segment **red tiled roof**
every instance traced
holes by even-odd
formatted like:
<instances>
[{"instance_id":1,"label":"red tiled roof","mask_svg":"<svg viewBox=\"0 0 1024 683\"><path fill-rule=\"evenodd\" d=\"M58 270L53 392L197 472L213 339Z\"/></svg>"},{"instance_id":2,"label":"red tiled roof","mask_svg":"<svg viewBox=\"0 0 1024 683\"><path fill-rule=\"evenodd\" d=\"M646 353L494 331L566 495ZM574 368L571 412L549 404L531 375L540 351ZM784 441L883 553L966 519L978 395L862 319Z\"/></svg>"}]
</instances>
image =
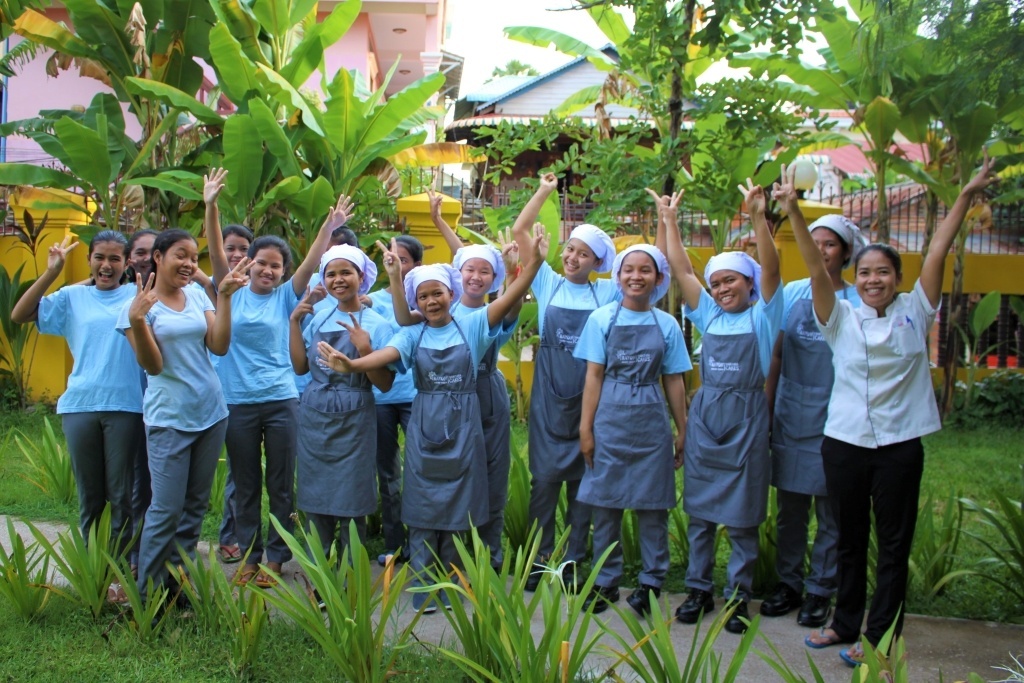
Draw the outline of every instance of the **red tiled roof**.
<instances>
[{"instance_id":1,"label":"red tiled roof","mask_svg":"<svg viewBox=\"0 0 1024 683\"><path fill-rule=\"evenodd\" d=\"M828 156L835 167L847 174L862 174L871 171L871 165L860 147L854 143L837 148L816 150L814 154ZM912 161L922 161L926 159L926 151L922 145L905 143L900 145L894 145L892 151L899 154Z\"/></svg>"}]
</instances>

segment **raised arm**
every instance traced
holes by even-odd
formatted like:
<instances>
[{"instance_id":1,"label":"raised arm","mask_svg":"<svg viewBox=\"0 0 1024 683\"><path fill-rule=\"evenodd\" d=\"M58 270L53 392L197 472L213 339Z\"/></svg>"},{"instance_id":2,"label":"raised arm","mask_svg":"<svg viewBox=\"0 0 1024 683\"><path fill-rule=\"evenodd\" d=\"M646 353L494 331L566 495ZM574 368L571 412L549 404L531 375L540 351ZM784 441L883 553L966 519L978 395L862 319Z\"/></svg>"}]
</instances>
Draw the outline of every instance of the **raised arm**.
<instances>
[{"instance_id":1,"label":"raised arm","mask_svg":"<svg viewBox=\"0 0 1024 683\"><path fill-rule=\"evenodd\" d=\"M326 342L320 341L318 345L318 352L322 360L334 371L344 373L362 372L366 373L383 368L388 365L400 361L401 357L400 352L395 347L388 346L357 358L350 358L341 352L336 350Z\"/></svg>"},{"instance_id":2,"label":"raised arm","mask_svg":"<svg viewBox=\"0 0 1024 683\"><path fill-rule=\"evenodd\" d=\"M345 195L339 195L336 205L330 209L315 239L309 247L305 258L297 268L291 279L291 283L296 296L302 296L308 286L313 273L317 271L322 256L328 248L332 232L346 223L352 214L353 204L349 197Z\"/></svg>"},{"instance_id":3,"label":"raised arm","mask_svg":"<svg viewBox=\"0 0 1024 683\"><path fill-rule=\"evenodd\" d=\"M539 186L537 190L527 203L513 225L512 234L519 247L520 254L527 254L531 248L532 236L532 230L542 207L552 193L557 191L558 178L552 173L546 173L539 178Z\"/></svg>"},{"instance_id":4,"label":"raised arm","mask_svg":"<svg viewBox=\"0 0 1024 683\"><path fill-rule=\"evenodd\" d=\"M289 316L289 355L293 370L298 375L308 374L309 370L307 351L302 333L302 322L306 316L314 314L314 300L315 296L312 292L308 291Z\"/></svg>"},{"instance_id":5,"label":"raised arm","mask_svg":"<svg viewBox=\"0 0 1024 683\"><path fill-rule=\"evenodd\" d=\"M753 225L757 241L758 259L761 266L760 290L763 301L766 305L773 298L781 283L780 264L778 254L771 231L768 226L765 214L766 206L766 198L764 190L757 185L756 187L748 177L746 189L740 186L741 193L745 195L745 199ZM788 171L784 165L782 169L783 185L776 184L775 189L787 188L786 209L792 223L796 220L804 221L796 201L797 197L794 184L795 168Z\"/></svg>"},{"instance_id":6,"label":"raised arm","mask_svg":"<svg viewBox=\"0 0 1024 683\"><path fill-rule=\"evenodd\" d=\"M151 376L159 375L162 371L162 354L157 344L151 328L145 317L158 300L154 289L155 285L155 274L151 273L144 287L140 273L136 275L137 292L135 297L130 305L128 315L130 327L124 332L135 354L139 365Z\"/></svg>"},{"instance_id":7,"label":"raised arm","mask_svg":"<svg viewBox=\"0 0 1024 683\"><path fill-rule=\"evenodd\" d=\"M588 467L593 469L593 459L595 448L595 441L593 431L596 413L601 393L605 372L605 365L588 361L584 389L582 399L582 407L580 427L580 450Z\"/></svg>"},{"instance_id":8,"label":"raised arm","mask_svg":"<svg viewBox=\"0 0 1024 683\"><path fill-rule=\"evenodd\" d=\"M401 270L401 265L397 250L397 241L392 237L390 250L383 242L377 240L376 245L382 253L382 260L389 279L389 286L392 296L392 304L396 322L401 326L409 326L425 321L424 316L417 310L411 310L405 295L404 282Z\"/></svg>"},{"instance_id":9,"label":"raised arm","mask_svg":"<svg viewBox=\"0 0 1024 683\"><path fill-rule=\"evenodd\" d=\"M506 281L504 285L506 290L519 278L519 252L518 243L513 240L510 229L506 228L503 232L499 231L499 247L506 271ZM514 304L511 309L506 315L503 322L507 325L511 325L518 319L524 302L524 297L520 297Z\"/></svg>"},{"instance_id":10,"label":"raised arm","mask_svg":"<svg viewBox=\"0 0 1024 683\"><path fill-rule=\"evenodd\" d=\"M798 204L796 189L792 182L794 171L783 166L783 184L774 184L773 196L787 213L793 233L802 257L810 272L813 307L819 322L824 323L828 321L836 304L835 288L825 266L821 253L810 234L805 220ZM757 248L761 249L761 239L759 235ZM773 241L771 251L775 253ZM776 268L778 263L776 254ZM762 283L764 279L762 270Z\"/></svg>"},{"instance_id":11,"label":"raised arm","mask_svg":"<svg viewBox=\"0 0 1024 683\"><path fill-rule=\"evenodd\" d=\"M961 226L974 194L983 190L997 180L991 168L991 162L986 149L981 169L963 188L935 233L921 269L920 280L922 288L933 308L940 304L946 257Z\"/></svg>"},{"instance_id":12,"label":"raised arm","mask_svg":"<svg viewBox=\"0 0 1024 683\"><path fill-rule=\"evenodd\" d=\"M444 220L441 214L441 207L443 199L443 195L428 188L427 192L430 205L430 213L433 224L436 227L448 246L452 256L463 246L462 240L457 235L453 229Z\"/></svg>"},{"instance_id":13,"label":"raised arm","mask_svg":"<svg viewBox=\"0 0 1024 683\"><path fill-rule=\"evenodd\" d=\"M774 408L777 388L781 372L784 337L784 333L780 331L773 346L773 351L771 359L768 377L766 379L765 387L769 416L769 430L773 423Z\"/></svg>"},{"instance_id":14,"label":"raised arm","mask_svg":"<svg viewBox=\"0 0 1024 683\"><path fill-rule=\"evenodd\" d=\"M350 340L359 353L361 357L369 356L373 351L371 339L367 331L360 326L355 314L349 313L351 323L337 322L349 332ZM386 366L367 370L366 374L371 383L380 391L386 393L391 389L395 375L394 371L390 370Z\"/></svg>"},{"instance_id":15,"label":"raised arm","mask_svg":"<svg viewBox=\"0 0 1024 683\"><path fill-rule=\"evenodd\" d=\"M528 292L533 280L547 257L549 244L546 230L542 224L536 223L527 250L521 252L529 255L529 259L519 277L512 281L501 295L487 307L488 325L495 328L517 305L521 307L521 300Z\"/></svg>"},{"instance_id":16,"label":"raised arm","mask_svg":"<svg viewBox=\"0 0 1024 683\"><path fill-rule=\"evenodd\" d=\"M58 278L63 270L67 256L72 250L78 246L79 242L71 243L72 235L66 235L60 244L55 243L49 250L47 267L43 274L29 287L19 299L11 311L11 320L16 323L22 324L38 320L38 309L40 302L46 291Z\"/></svg>"},{"instance_id":17,"label":"raised arm","mask_svg":"<svg viewBox=\"0 0 1024 683\"><path fill-rule=\"evenodd\" d=\"M654 201L658 211L658 221L664 225L660 230L665 234L667 250L666 254L673 276L680 285L686 305L694 310L699 306L700 297L705 288L696 276L688 255L682 241L677 221L678 206L683 194L680 190L670 197L660 195L647 187L648 193Z\"/></svg>"},{"instance_id":18,"label":"raised arm","mask_svg":"<svg viewBox=\"0 0 1024 683\"><path fill-rule=\"evenodd\" d=\"M674 442L674 468L679 469L683 464L683 451L685 442L687 414L686 403L686 390L684 377L682 373L663 375L662 382L669 409L676 427L677 432Z\"/></svg>"},{"instance_id":19,"label":"raised arm","mask_svg":"<svg viewBox=\"0 0 1024 683\"><path fill-rule=\"evenodd\" d=\"M203 289L207 296L216 307L217 300L217 292L210 277L200 269L197 267L193 274L192 281L200 285Z\"/></svg>"},{"instance_id":20,"label":"raised arm","mask_svg":"<svg viewBox=\"0 0 1024 683\"><path fill-rule=\"evenodd\" d=\"M216 313L206 312L208 327L206 337L206 345L209 351L215 355L222 356L226 354L229 348L231 335L231 298L233 294L248 283L249 279L245 274L251 262L249 258L243 258L220 282L218 289L216 308Z\"/></svg>"},{"instance_id":21,"label":"raised arm","mask_svg":"<svg viewBox=\"0 0 1024 683\"><path fill-rule=\"evenodd\" d=\"M211 168L209 175L204 175L204 189L203 196L205 204L204 230L208 245L214 280L219 283L226 276L230 269L224 249L224 245L219 218L219 210L217 204L219 196L225 185L225 181L228 171L222 168Z\"/></svg>"}]
</instances>

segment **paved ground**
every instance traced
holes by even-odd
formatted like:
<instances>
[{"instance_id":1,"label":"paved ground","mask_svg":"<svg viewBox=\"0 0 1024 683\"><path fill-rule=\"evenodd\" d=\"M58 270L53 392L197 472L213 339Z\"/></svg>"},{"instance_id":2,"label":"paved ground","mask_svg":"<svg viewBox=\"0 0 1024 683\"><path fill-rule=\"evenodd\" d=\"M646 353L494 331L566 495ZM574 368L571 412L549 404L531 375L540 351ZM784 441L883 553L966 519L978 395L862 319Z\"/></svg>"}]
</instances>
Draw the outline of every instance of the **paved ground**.
<instances>
[{"instance_id":1,"label":"paved ground","mask_svg":"<svg viewBox=\"0 0 1024 683\"><path fill-rule=\"evenodd\" d=\"M904 629L912 681L949 681L965 680L968 673L975 672L987 680L1002 680L1005 675L991 667L1011 665L1010 653L1020 658L1024 655L1024 627L976 621L908 615ZM809 680L811 675L807 659L809 653L827 682L846 683L851 680L851 670L840 662L837 648L810 650L803 645L803 637L809 630L795 624L795 616L761 620L761 635L772 642L789 666ZM422 617L415 632L420 639L430 642L448 642L452 636L447 621L441 613ZM776 680L776 673L760 658L752 654L747 657L741 672L741 680L754 682ZM672 627L672 636L680 660L684 661L691 645L695 627L676 623ZM727 663L740 638L724 632L715 644L715 649ZM606 636L593 660L595 670L603 670L612 662L607 647L615 644ZM600 617L621 633L627 633L619 617L609 610ZM681 595L662 596L663 609L668 613L684 600ZM41 523L36 526L53 539L63 528L59 526ZM0 517L0 542L6 549L10 547L5 518ZM299 568L292 562L285 565L285 579L294 579ZM770 651L764 640L758 640L754 648L766 652ZM627 591L623 591L619 605L626 609ZM209 548L204 542L199 548L204 557L208 555ZM535 634L543 629L543 625L536 620L533 627ZM232 573L238 565L224 566L226 573ZM755 614L759 603L753 602L750 613ZM20 534L28 536L23 526L18 524Z\"/></svg>"}]
</instances>

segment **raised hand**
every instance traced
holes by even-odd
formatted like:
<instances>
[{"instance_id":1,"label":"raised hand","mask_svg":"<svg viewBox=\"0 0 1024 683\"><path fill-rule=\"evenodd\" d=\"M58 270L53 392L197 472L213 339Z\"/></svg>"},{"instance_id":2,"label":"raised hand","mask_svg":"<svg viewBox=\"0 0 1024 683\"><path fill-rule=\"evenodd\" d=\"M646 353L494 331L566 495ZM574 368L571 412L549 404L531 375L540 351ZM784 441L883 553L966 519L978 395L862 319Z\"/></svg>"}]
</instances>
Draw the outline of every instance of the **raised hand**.
<instances>
[{"instance_id":1,"label":"raised hand","mask_svg":"<svg viewBox=\"0 0 1024 683\"><path fill-rule=\"evenodd\" d=\"M52 272L58 272L63 269L68 254L81 243L77 242L71 242L72 235L66 235L60 243L55 243L49 250L47 264L47 269Z\"/></svg>"},{"instance_id":2,"label":"raised hand","mask_svg":"<svg viewBox=\"0 0 1024 683\"><path fill-rule=\"evenodd\" d=\"M219 195L225 186L225 181L228 171L223 168L212 168L209 174L204 176L204 185L203 196L205 204L214 204L217 202Z\"/></svg>"},{"instance_id":3,"label":"raised hand","mask_svg":"<svg viewBox=\"0 0 1024 683\"><path fill-rule=\"evenodd\" d=\"M797 206L796 202L798 198L797 190L795 186L795 177L796 171L795 167L783 165L781 168L781 176L780 181L773 184L772 196L788 213L792 212L791 208ZM748 206L750 214L755 212L749 203L750 201L748 192ZM763 212L765 200L762 193L762 205L761 212ZM748 179L748 186L752 186L752 182Z\"/></svg>"},{"instance_id":4,"label":"raised hand","mask_svg":"<svg viewBox=\"0 0 1024 683\"><path fill-rule=\"evenodd\" d=\"M158 300L155 290L155 273L151 273L149 276L145 285L143 285L141 273L136 275L137 292L135 297L130 305L128 314L130 322L144 322L146 316Z\"/></svg>"},{"instance_id":5,"label":"raised hand","mask_svg":"<svg viewBox=\"0 0 1024 683\"><path fill-rule=\"evenodd\" d=\"M503 231L499 230L498 237L498 245L500 253L506 269L506 273L513 273L517 267L519 259L518 244L512 237L511 231L511 227L506 227Z\"/></svg>"},{"instance_id":6,"label":"raised hand","mask_svg":"<svg viewBox=\"0 0 1024 683\"><path fill-rule=\"evenodd\" d=\"M339 195L336 205L330 209L322 227L324 229L332 231L346 224L353 214L354 205L350 198L346 195Z\"/></svg>"},{"instance_id":7,"label":"raised hand","mask_svg":"<svg viewBox=\"0 0 1024 683\"><path fill-rule=\"evenodd\" d=\"M549 239L547 231L545 227L542 223L536 222L533 227L533 234L531 240L530 263L537 261L543 262L547 259L549 247Z\"/></svg>"},{"instance_id":8,"label":"raised hand","mask_svg":"<svg viewBox=\"0 0 1024 683\"><path fill-rule=\"evenodd\" d=\"M427 188L427 192L429 203L430 214L433 221L443 220L441 212L441 207L443 199L443 195L435 192L431 188Z\"/></svg>"},{"instance_id":9,"label":"raised hand","mask_svg":"<svg viewBox=\"0 0 1024 683\"><path fill-rule=\"evenodd\" d=\"M542 175L539 179L539 187L549 191L553 191L557 189L558 179L554 173L549 172Z\"/></svg>"},{"instance_id":10,"label":"raised hand","mask_svg":"<svg viewBox=\"0 0 1024 683\"><path fill-rule=\"evenodd\" d=\"M307 297L309 298L311 305L315 306L317 304L327 298L327 291L323 284L324 283L318 283L311 291L307 286Z\"/></svg>"},{"instance_id":11,"label":"raised hand","mask_svg":"<svg viewBox=\"0 0 1024 683\"><path fill-rule=\"evenodd\" d=\"M971 194L982 191L991 184L1000 181L992 169L992 163L987 150L985 148L982 166L978 173L963 187L962 193Z\"/></svg>"},{"instance_id":12,"label":"raised hand","mask_svg":"<svg viewBox=\"0 0 1024 683\"><path fill-rule=\"evenodd\" d=\"M352 372L351 360L346 355L335 349L326 342L320 341L317 347L320 360L330 369L336 372L343 373Z\"/></svg>"},{"instance_id":13,"label":"raised hand","mask_svg":"<svg viewBox=\"0 0 1024 683\"><path fill-rule=\"evenodd\" d=\"M306 294L293 310L289 317L292 322L301 323L306 316L314 314L315 296L313 292L307 287Z\"/></svg>"},{"instance_id":14,"label":"raised hand","mask_svg":"<svg viewBox=\"0 0 1024 683\"><path fill-rule=\"evenodd\" d=\"M235 292L247 285L249 281L249 277L246 273L251 264L251 260L244 256L239 262L218 285L218 291L226 296L230 296Z\"/></svg>"},{"instance_id":15,"label":"raised hand","mask_svg":"<svg viewBox=\"0 0 1024 683\"><path fill-rule=\"evenodd\" d=\"M354 314L350 313L351 325L342 321L337 321L349 334L352 343L363 357L373 351L369 334L365 329L360 326L357 318Z\"/></svg>"},{"instance_id":16,"label":"raised hand","mask_svg":"<svg viewBox=\"0 0 1024 683\"><path fill-rule=\"evenodd\" d=\"M401 263L397 250L397 239L391 238L390 249L379 239L376 243L377 248L381 251L383 264L390 279L397 282L402 282Z\"/></svg>"},{"instance_id":17,"label":"raised hand","mask_svg":"<svg viewBox=\"0 0 1024 683\"><path fill-rule=\"evenodd\" d=\"M679 190L670 195L660 195L655 191L650 188L645 188L646 192L651 196L656 206L659 217L671 226L677 225L678 207L683 195L683 190Z\"/></svg>"}]
</instances>

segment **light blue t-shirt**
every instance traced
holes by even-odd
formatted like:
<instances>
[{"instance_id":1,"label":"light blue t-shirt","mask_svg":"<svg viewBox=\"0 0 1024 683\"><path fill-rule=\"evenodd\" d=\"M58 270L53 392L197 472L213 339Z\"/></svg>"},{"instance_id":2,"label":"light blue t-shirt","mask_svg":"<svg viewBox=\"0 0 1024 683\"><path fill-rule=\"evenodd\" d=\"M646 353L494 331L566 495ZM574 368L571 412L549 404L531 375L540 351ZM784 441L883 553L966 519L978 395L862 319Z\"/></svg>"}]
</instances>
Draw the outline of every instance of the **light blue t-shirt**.
<instances>
[{"instance_id":1,"label":"light blue t-shirt","mask_svg":"<svg viewBox=\"0 0 1024 683\"><path fill-rule=\"evenodd\" d=\"M169 428L190 432L201 431L227 417L228 411L219 380L213 366L205 341L207 330L205 311L213 311L214 307L205 293L194 288L184 287L185 305L183 311L175 311L158 301L146 316L146 322L151 328L162 355L163 366L161 374L148 376L148 385L144 399L144 421L147 426ZM129 303L123 307L117 322L117 329L124 331L130 327L128 316Z\"/></svg>"},{"instance_id":2,"label":"light blue t-shirt","mask_svg":"<svg viewBox=\"0 0 1024 683\"><path fill-rule=\"evenodd\" d=\"M67 388L58 401L57 414L108 411L142 413L143 392L139 379L139 367L132 349L126 338L114 328L121 310L134 299L136 287L122 286L112 290L101 290L93 286L68 286L45 297L39 303L37 327L40 333L61 336L66 339L74 360L73 370L67 381Z\"/></svg>"},{"instance_id":3,"label":"light blue t-shirt","mask_svg":"<svg viewBox=\"0 0 1024 683\"><path fill-rule=\"evenodd\" d=\"M236 292L231 298L231 343L227 354L217 361L216 367L226 401L230 405L253 404L297 398L297 393L289 353L289 316L300 301L290 282L284 282L268 294L256 294L248 286Z\"/></svg>"},{"instance_id":4,"label":"light blue t-shirt","mask_svg":"<svg viewBox=\"0 0 1024 683\"><path fill-rule=\"evenodd\" d=\"M418 342L426 349L446 349L463 343L463 336L470 350L474 368L478 366L484 354L496 338L491 334L485 306L470 312L458 321L453 320L442 328L431 327L424 322L402 328L387 342L387 346L395 347L401 353L401 363L411 374L414 370L415 354Z\"/></svg>"},{"instance_id":5,"label":"light blue t-shirt","mask_svg":"<svg viewBox=\"0 0 1024 683\"><path fill-rule=\"evenodd\" d=\"M366 330L370 337L371 346L373 350L381 350L388 342L393 334L392 327L385 318L377 313L371 308L363 307L362 311L354 314L361 327ZM337 323L340 321L352 325L351 314L334 308L316 313L302 332L305 348L309 350L315 332L319 331L328 332L343 331L343 327ZM330 372L326 367L325 371Z\"/></svg>"},{"instance_id":6,"label":"light blue t-shirt","mask_svg":"<svg viewBox=\"0 0 1024 683\"><path fill-rule=\"evenodd\" d=\"M784 307L782 318L782 331L784 331L794 304L799 301L805 299L809 300L813 298L810 277L786 284L783 289ZM855 286L845 283L842 291L836 291L837 300L848 300L856 307L860 305L860 298Z\"/></svg>"},{"instance_id":7,"label":"light blue t-shirt","mask_svg":"<svg viewBox=\"0 0 1024 683\"><path fill-rule=\"evenodd\" d=\"M735 313L725 312L707 291L702 289L699 304L696 310L684 304L683 313L702 334L729 335L745 334L751 332L751 320L758 343L758 354L764 376L768 378L774 344L781 329L784 297L781 290L776 292L769 303L764 303L763 299L759 299L749 310Z\"/></svg>"},{"instance_id":8,"label":"light blue t-shirt","mask_svg":"<svg viewBox=\"0 0 1024 683\"><path fill-rule=\"evenodd\" d=\"M512 336L518 324L518 318L508 324L504 319L497 325L490 329L490 333L494 338L493 344L497 346L499 350ZM470 308L457 301L453 303L450 311L454 319L460 322L468 316L474 314L478 311L487 309L487 305L477 308Z\"/></svg>"},{"instance_id":9,"label":"light blue t-shirt","mask_svg":"<svg viewBox=\"0 0 1024 683\"><path fill-rule=\"evenodd\" d=\"M667 313L658 309L650 311L638 312L622 307L615 319L615 327L626 326L651 325L656 321L665 341L665 349L660 374L675 374L693 370L681 328L675 319ZM607 361L607 345L606 340L615 311L620 305L616 302L597 309L589 316L573 354L575 358L586 361L605 365Z\"/></svg>"},{"instance_id":10,"label":"light blue t-shirt","mask_svg":"<svg viewBox=\"0 0 1024 683\"><path fill-rule=\"evenodd\" d=\"M411 403L415 397L416 391L412 373L402 372L396 374L391 390L385 394L374 388L373 390L376 403L383 405L404 404ZM372 310L386 319L391 326L392 335L400 331L402 327L396 322L393 306L393 296L383 288L370 293L369 297L373 303Z\"/></svg>"},{"instance_id":11,"label":"light blue t-shirt","mask_svg":"<svg viewBox=\"0 0 1024 683\"><path fill-rule=\"evenodd\" d=\"M543 325L547 306L552 305L571 310L593 310L620 299L621 295L611 279L600 278L590 284L573 284L552 269L549 264L543 263L531 286L538 305L538 320L539 334L543 335ZM558 286L564 280L564 285Z\"/></svg>"}]
</instances>

